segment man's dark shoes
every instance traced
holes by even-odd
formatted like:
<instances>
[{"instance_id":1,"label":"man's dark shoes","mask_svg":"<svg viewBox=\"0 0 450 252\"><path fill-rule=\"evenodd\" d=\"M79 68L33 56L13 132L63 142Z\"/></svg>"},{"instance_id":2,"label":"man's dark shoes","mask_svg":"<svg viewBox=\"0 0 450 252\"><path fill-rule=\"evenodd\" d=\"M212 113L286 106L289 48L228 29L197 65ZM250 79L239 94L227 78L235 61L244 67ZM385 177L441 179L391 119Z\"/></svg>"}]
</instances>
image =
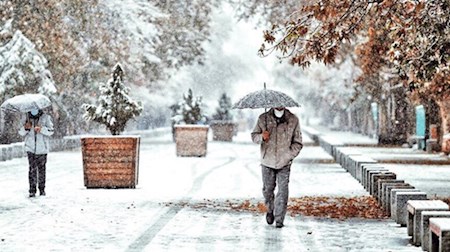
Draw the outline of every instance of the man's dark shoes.
<instances>
[{"instance_id":1,"label":"man's dark shoes","mask_svg":"<svg viewBox=\"0 0 450 252\"><path fill-rule=\"evenodd\" d=\"M266 215L266 220L269 225L273 224L274 220L274 216L272 212L268 212Z\"/></svg>"},{"instance_id":2,"label":"man's dark shoes","mask_svg":"<svg viewBox=\"0 0 450 252\"><path fill-rule=\"evenodd\" d=\"M276 222L276 228L282 228L284 226L283 223L279 222Z\"/></svg>"},{"instance_id":3,"label":"man's dark shoes","mask_svg":"<svg viewBox=\"0 0 450 252\"><path fill-rule=\"evenodd\" d=\"M44 190L40 190L40 196L45 196L46 194Z\"/></svg>"},{"instance_id":4,"label":"man's dark shoes","mask_svg":"<svg viewBox=\"0 0 450 252\"><path fill-rule=\"evenodd\" d=\"M34 192L32 192L30 193L29 194L30 199L31 197L35 197L35 193Z\"/></svg>"}]
</instances>

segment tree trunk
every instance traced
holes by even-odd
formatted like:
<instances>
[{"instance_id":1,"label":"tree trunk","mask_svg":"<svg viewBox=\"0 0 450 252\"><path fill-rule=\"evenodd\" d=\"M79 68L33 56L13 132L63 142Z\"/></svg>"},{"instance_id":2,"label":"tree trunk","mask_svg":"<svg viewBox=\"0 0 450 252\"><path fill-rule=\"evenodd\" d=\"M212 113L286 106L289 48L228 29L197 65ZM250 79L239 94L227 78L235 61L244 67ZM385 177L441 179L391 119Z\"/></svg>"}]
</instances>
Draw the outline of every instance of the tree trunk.
<instances>
[{"instance_id":1,"label":"tree trunk","mask_svg":"<svg viewBox=\"0 0 450 252\"><path fill-rule=\"evenodd\" d=\"M441 107L443 107L438 105L434 100L426 100L428 101L424 101L424 105L426 112L426 125L425 138L428 139L430 138L430 125L435 124L439 130L440 129L441 129L442 120L443 116L441 114ZM438 144L440 145L442 141L442 131L441 133L438 129Z\"/></svg>"},{"instance_id":2,"label":"tree trunk","mask_svg":"<svg viewBox=\"0 0 450 252\"><path fill-rule=\"evenodd\" d=\"M389 141L388 122L388 111L387 102L383 101L382 100L379 104L379 120L378 139L379 137L378 143L380 144L384 144L388 142Z\"/></svg>"},{"instance_id":3,"label":"tree trunk","mask_svg":"<svg viewBox=\"0 0 450 252\"><path fill-rule=\"evenodd\" d=\"M341 110L339 111L340 121L339 120L340 127L341 129L348 130L348 115L346 111L347 110Z\"/></svg>"},{"instance_id":4,"label":"tree trunk","mask_svg":"<svg viewBox=\"0 0 450 252\"><path fill-rule=\"evenodd\" d=\"M402 88L397 88L399 89L392 90L390 94L387 99L379 104L380 114L379 137L379 144L394 145L400 145L406 142L409 128L410 128L409 114L409 104L404 91Z\"/></svg>"},{"instance_id":5,"label":"tree trunk","mask_svg":"<svg viewBox=\"0 0 450 252\"><path fill-rule=\"evenodd\" d=\"M363 105L362 103L362 107L360 111L363 122L362 127L363 125L362 133L365 135L371 135L371 134L373 127L373 121L371 111L370 103L366 102Z\"/></svg>"},{"instance_id":6,"label":"tree trunk","mask_svg":"<svg viewBox=\"0 0 450 252\"><path fill-rule=\"evenodd\" d=\"M447 134L450 134L450 101L438 101L437 103L439 106L439 116L441 123L440 127L438 127L438 135L439 133L438 143L440 143L442 147L443 145L447 146L449 143L444 144L443 141L443 136Z\"/></svg>"},{"instance_id":7,"label":"tree trunk","mask_svg":"<svg viewBox=\"0 0 450 252\"><path fill-rule=\"evenodd\" d=\"M358 119L357 109L356 111L355 106L352 106L351 111L350 109L351 119L350 126L352 127L350 128L352 132L358 132L358 123L359 117Z\"/></svg>"}]
</instances>

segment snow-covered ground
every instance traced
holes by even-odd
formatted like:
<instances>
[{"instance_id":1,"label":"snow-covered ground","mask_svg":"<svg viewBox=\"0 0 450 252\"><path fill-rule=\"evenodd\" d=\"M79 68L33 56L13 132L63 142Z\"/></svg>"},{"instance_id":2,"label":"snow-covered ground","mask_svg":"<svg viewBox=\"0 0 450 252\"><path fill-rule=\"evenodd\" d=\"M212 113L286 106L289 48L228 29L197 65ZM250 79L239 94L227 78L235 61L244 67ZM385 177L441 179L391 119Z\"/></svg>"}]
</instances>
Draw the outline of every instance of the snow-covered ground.
<instances>
[{"instance_id":1,"label":"snow-covered ground","mask_svg":"<svg viewBox=\"0 0 450 252\"><path fill-rule=\"evenodd\" d=\"M263 214L185 207L180 204L168 204L182 202L242 200L248 199L262 201L259 161L259 147L250 142L249 133L240 132L233 143L208 142L208 152L205 158L184 158L176 156L175 147L169 134L157 137L146 137L142 139L140 156L139 183L136 189L86 189L83 184L82 158L80 150L49 153L47 168L47 197L27 198L27 159L21 158L0 163L0 251L199 251L421 251L421 249L408 244L409 239L405 228L401 228L389 219L378 220L356 219L341 220L300 216L287 216L283 229L277 229L266 224ZM333 162L330 156L317 146L306 146L293 165L291 173L290 197L313 196L367 196L368 194L356 180L342 168ZM305 142L311 141L305 137Z\"/></svg>"}]
</instances>

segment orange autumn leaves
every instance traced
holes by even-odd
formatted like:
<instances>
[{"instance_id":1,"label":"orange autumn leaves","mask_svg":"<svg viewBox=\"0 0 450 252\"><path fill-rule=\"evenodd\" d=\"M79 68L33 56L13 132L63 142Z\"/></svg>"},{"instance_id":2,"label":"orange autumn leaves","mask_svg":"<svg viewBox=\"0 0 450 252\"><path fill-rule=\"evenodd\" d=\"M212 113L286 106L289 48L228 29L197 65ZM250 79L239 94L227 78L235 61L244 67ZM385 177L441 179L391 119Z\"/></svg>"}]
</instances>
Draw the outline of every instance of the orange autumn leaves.
<instances>
[{"instance_id":1,"label":"orange autumn leaves","mask_svg":"<svg viewBox=\"0 0 450 252\"><path fill-rule=\"evenodd\" d=\"M286 17L284 23L274 20L272 28L264 32L264 42L259 51L260 55L266 55L274 51L282 52L281 58L289 58L290 62L303 68L308 67L311 61L318 61L327 64L334 64L336 58L340 55L353 52L344 50L348 44L355 45L358 64L363 71L356 81L363 86L372 81L375 85L382 86L386 78L395 85L401 83L413 92L441 100L446 100L450 95L448 24L450 8L447 1L432 0L426 1L422 0L418 1L407 0L401 1L390 0L368 1L336 0L318 0L316 1L306 1L302 4L298 4L297 8L288 10L293 14ZM369 85L369 92L373 88Z\"/></svg>"},{"instance_id":2,"label":"orange autumn leaves","mask_svg":"<svg viewBox=\"0 0 450 252\"><path fill-rule=\"evenodd\" d=\"M304 196L306 197L294 198L290 198L288 204L288 213L292 216L298 216L298 215L329 218L341 219L354 218L377 219L383 219L388 217L373 197L369 196L353 197L349 198L343 197L318 197ZM266 213L266 208L263 202L259 202L248 200L227 200L223 201L215 200L205 200L201 202L166 203L167 206L189 207L194 209L209 210L246 212L261 213Z\"/></svg>"},{"instance_id":3,"label":"orange autumn leaves","mask_svg":"<svg viewBox=\"0 0 450 252\"><path fill-rule=\"evenodd\" d=\"M291 199L288 209L293 216L297 214L311 216L343 219L350 218L357 218L378 219L387 218L384 212L374 198L369 196L365 196L363 197L354 197L350 198L340 197L332 198L334 197L304 197Z\"/></svg>"}]
</instances>

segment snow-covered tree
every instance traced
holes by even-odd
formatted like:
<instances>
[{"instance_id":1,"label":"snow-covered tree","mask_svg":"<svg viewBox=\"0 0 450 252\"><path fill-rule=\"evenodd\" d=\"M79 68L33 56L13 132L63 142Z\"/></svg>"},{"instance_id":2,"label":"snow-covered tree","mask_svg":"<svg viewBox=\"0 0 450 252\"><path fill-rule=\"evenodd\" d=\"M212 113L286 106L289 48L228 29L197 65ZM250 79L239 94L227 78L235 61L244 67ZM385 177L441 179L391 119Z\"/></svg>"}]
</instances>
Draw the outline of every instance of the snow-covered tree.
<instances>
[{"instance_id":1,"label":"snow-covered tree","mask_svg":"<svg viewBox=\"0 0 450 252\"><path fill-rule=\"evenodd\" d=\"M105 84L100 87L99 105L84 104L85 114L85 118L88 120L97 122L105 125L112 135L118 135L124 131L127 121L140 114L143 110L140 102L135 102L128 96L129 88L123 85L123 71L121 66L118 63L114 68L112 74L112 78Z\"/></svg>"},{"instance_id":2,"label":"snow-covered tree","mask_svg":"<svg viewBox=\"0 0 450 252\"><path fill-rule=\"evenodd\" d=\"M0 27L8 20L12 20L12 29L19 30L36 45L36 49L46 57L49 63L48 69L52 72L54 81L58 84L58 97L55 97L57 108L55 129L56 135L75 134L85 131L88 125L82 117L83 113L82 104L88 102L91 94L97 90L103 78L119 59L127 68L127 77L133 88L138 85L152 90L151 95L166 94L163 80L167 79L174 69L199 61L204 53L202 42L208 39L210 10L217 0L169 1L126 0L122 1L94 0L59 0L37 1L3 0L0 4ZM154 116L146 111L148 119ZM154 104L145 104L155 109ZM4 41L0 35L0 45Z\"/></svg>"},{"instance_id":3,"label":"snow-covered tree","mask_svg":"<svg viewBox=\"0 0 450 252\"><path fill-rule=\"evenodd\" d=\"M232 105L230 97L228 97L226 93L223 93L220 98L219 101L219 105L216 110L216 112L213 116L213 119L216 120L230 121L233 120L233 117L231 113Z\"/></svg>"},{"instance_id":4,"label":"snow-covered tree","mask_svg":"<svg viewBox=\"0 0 450 252\"><path fill-rule=\"evenodd\" d=\"M0 95L2 100L17 95L27 93L36 93L51 94L56 92L56 88L51 73L47 68L48 66L47 59L40 52L35 49L35 45L27 38L23 35L21 31L16 31L10 40L5 44L0 46ZM6 29L2 29L2 34L7 33Z\"/></svg>"},{"instance_id":5,"label":"snow-covered tree","mask_svg":"<svg viewBox=\"0 0 450 252\"><path fill-rule=\"evenodd\" d=\"M189 89L187 93L183 95L183 100L177 105L171 107L175 111L175 115L172 119L174 124L206 124L206 116L202 112L202 96L196 97L193 94L192 89Z\"/></svg>"},{"instance_id":6,"label":"snow-covered tree","mask_svg":"<svg viewBox=\"0 0 450 252\"><path fill-rule=\"evenodd\" d=\"M403 85L413 91L425 93L433 96L439 100L448 98L450 94L448 71L449 67L449 44L448 40L450 13L449 0L412 0L393 1L389 0L373 1L333 0L304 1L293 5L280 4L276 1L264 0L253 0L246 4L243 12L243 16L251 15L258 7L266 12L261 12L271 25L270 29L264 32L264 42L259 52L263 54L278 51L293 64L303 67L309 66L311 61L319 61L328 64L333 64L336 58L348 42L364 46L363 53L359 54L363 64L379 72L382 67L392 68L390 72L399 76L397 83L401 81ZM276 13L288 13L283 20L271 14ZM368 42L357 40L358 36L368 37ZM372 70L367 72L373 74Z\"/></svg>"},{"instance_id":7,"label":"snow-covered tree","mask_svg":"<svg viewBox=\"0 0 450 252\"><path fill-rule=\"evenodd\" d=\"M175 69L201 61L204 54L202 43L208 39L210 28L210 15L212 7L217 0L168 1L127 0L121 1L113 1L99 0L99 6L104 10L105 20L109 27L109 33L113 34L117 41L127 45L127 62L130 66L131 73L137 85L155 86L155 81L167 78Z\"/></svg>"},{"instance_id":8,"label":"snow-covered tree","mask_svg":"<svg viewBox=\"0 0 450 252\"><path fill-rule=\"evenodd\" d=\"M189 1L156 1L155 5L166 15L162 18L158 18L157 23L161 32L155 41L157 42L156 51L157 55L162 59L165 66L176 69L184 65L188 65L197 62L202 62L204 51L202 43L208 39L210 34L211 13L213 7L220 1L214 0L191 0Z\"/></svg>"},{"instance_id":9,"label":"snow-covered tree","mask_svg":"<svg viewBox=\"0 0 450 252\"><path fill-rule=\"evenodd\" d=\"M304 68L310 66L313 60L333 65L342 54L354 54L354 50L344 50L349 44L354 45L361 73L356 80L356 89L366 92L384 107L381 111L395 111L386 107L396 108L397 112L391 115L384 113L385 119L381 118L380 123L387 129L399 127L398 132L387 133L384 138L388 140L393 136L408 134L407 123L400 123L408 120L404 118L409 103L422 103L427 109L427 118L435 118L437 114L448 114L448 100L450 96L449 57L449 35L450 5L448 0L408 0L394 1L390 0L372 1L332 0L302 1L284 5L287 1L256 0L250 0L245 4L237 0L230 0L238 3L242 10L241 15L245 17L261 14L264 20L271 25L264 33L264 42L259 51L263 56L276 51L280 53L279 57L289 59L290 63ZM442 129L443 133L449 132L450 126ZM450 125L450 121L443 116L446 125ZM426 124L441 124L429 120Z\"/></svg>"},{"instance_id":10,"label":"snow-covered tree","mask_svg":"<svg viewBox=\"0 0 450 252\"><path fill-rule=\"evenodd\" d=\"M276 62L276 58L269 59L262 61L255 52L254 48L260 46L260 42L256 37L259 33L252 24L238 21L233 15L233 9L225 2L219 7L212 10L210 26L211 32L208 41L204 42L202 46L206 52L202 60L203 62L185 66L179 69L176 74L165 83L165 88L171 88L171 93L175 94L171 101L177 101L177 95L179 87L189 85L198 95L203 97L203 102L205 105L205 113L212 115L214 113L218 98L225 92L231 97L243 96L245 93L261 87L260 78L264 78L258 73L263 72L270 76L271 62ZM242 40L244 34L248 39Z\"/></svg>"},{"instance_id":11,"label":"snow-covered tree","mask_svg":"<svg viewBox=\"0 0 450 252\"><path fill-rule=\"evenodd\" d=\"M47 60L42 53L36 50L34 43L24 36L21 31L17 31L13 32L11 25L10 19L0 30L0 100L3 101L16 95L27 93L41 93L51 95L57 91L50 71L47 69L48 65ZM17 122L19 115L6 112L2 115L0 125L1 130L0 143L9 143L22 140L17 134L18 126Z\"/></svg>"}]
</instances>

